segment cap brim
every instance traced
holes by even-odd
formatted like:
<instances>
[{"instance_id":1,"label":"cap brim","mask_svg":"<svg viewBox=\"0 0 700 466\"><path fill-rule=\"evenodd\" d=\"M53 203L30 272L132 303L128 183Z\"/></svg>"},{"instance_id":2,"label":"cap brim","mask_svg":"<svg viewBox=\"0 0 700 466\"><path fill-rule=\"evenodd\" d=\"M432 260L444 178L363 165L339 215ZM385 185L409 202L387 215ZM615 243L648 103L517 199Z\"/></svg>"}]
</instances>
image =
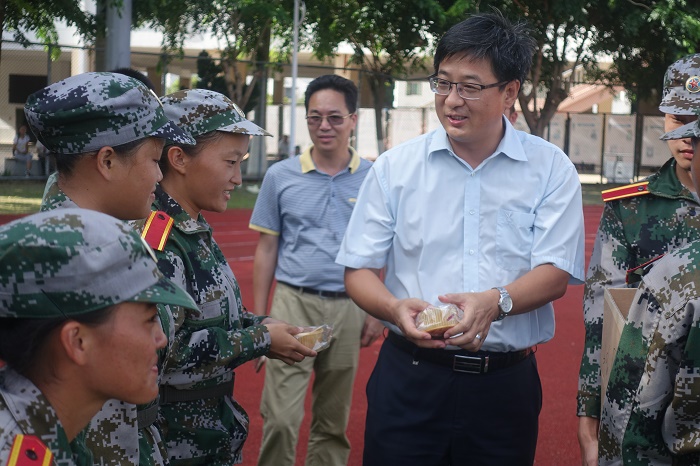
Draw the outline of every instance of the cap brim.
<instances>
[{"instance_id":1,"label":"cap brim","mask_svg":"<svg viewBox=\"0 0 700 466\"><path fill-rule=\"evenodd\" d=\"M168 121L165 125L153 132L150 136L162 138L177 144L196 145L195 139L193 138L171 121Z\"/></svg>"},{"instance_id":2,"label":"cap brim","mask_svg":"<svg viewBox=\"0 0 700 466\"><path fill-rule=\"evenodd\" d=\"M244 134L258 136L273 136L269 132L248 120L243 120L236 123L216 129L218 131L233 133Z\"/></svg>"},{"instance_id":3,"label":"cap brim","mask_svg":"<svg viewBox=\"0 0 700 466\"><path fill-rule=\"evenodd\" d=\"M698 126L700 120L696 120L672 131L668 132L661 136L660 140L671 140L688 138L695 137L700 137L700 129Z\"/></svg>"},{"instance_id":4,"label":"cap brim","mask_svg":"<svg viewBox=\"0 0 700 466\"><path fill-rule=\"evenodd\" d=\"M197 306L190 295L183 289L164 276L158 282L126 301L135 302L143 302L179 306L191 309L196 310Z\"/></svg>"}]
</instances>

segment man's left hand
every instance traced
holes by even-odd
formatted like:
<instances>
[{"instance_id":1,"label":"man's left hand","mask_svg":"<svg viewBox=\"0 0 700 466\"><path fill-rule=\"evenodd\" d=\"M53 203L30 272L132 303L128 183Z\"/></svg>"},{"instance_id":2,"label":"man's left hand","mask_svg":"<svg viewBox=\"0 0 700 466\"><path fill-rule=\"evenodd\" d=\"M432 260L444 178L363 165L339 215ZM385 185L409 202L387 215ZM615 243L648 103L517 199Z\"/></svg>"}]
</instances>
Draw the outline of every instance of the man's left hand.
<instances>
[{"instance_id":1,"label":"man's left hand","mask_svg":"<svg viewBox=\"0 0 700 466\"><path fill-rule=\"evenodd\" d=\"M375 318L368 314L365 319L361 335L361 347L365 347L369 346L380 336L381 336L385 327L381 321Z\"/></svg>"},{"instance_id":2,"label":"man's left hand","mask_svg":"<svg viewBox=\"0 0 700 466\"><path fill-rule=\"evenodd\" d=\"M456 293L439 296L441 302L455 304L464 311L464 318L454 327L445 332L445 338L449 340L450 345L458 346L468 351L478 351L481 347L488 334L492 322L499 315L498 300L500 296L496 290L488 290L480 293Z\"/></svg>"}]
</instances>

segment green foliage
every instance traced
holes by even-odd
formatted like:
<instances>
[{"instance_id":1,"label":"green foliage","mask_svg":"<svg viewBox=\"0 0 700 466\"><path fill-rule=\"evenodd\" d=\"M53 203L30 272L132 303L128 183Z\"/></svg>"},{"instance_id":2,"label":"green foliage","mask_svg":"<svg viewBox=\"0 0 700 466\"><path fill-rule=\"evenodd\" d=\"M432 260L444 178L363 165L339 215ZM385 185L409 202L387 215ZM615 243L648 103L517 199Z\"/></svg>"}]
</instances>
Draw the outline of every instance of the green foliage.
<instances>
[{"instance_id":1,"label":"green foliage","mask_svg":"<svg viewBox=\"0 0 700 466\"><path fill-rule=\"evenodd\" d=\"M270 37L279 34L283 43L288 34L291 18L287 12L292 9L285 0L189 0L185 2L178 0L146 0L139 8L138 15L139 21L150 24L164 34L164 48L171 51L176 50L181 52L185 38L198 33L212 34L221 44L221 61L217 64L203 64L206 83L200 84L201 87L212 88L227 95L245 110L253 108L256 100L256 82L264 77L265 65L269 60ZM257 61L253 64L252 81L248 84L245 78L249 75L248 64L243 61L252 58Z\"/></svg>"},{"instance_id":2,"label":"green foliage","mask_svg":"<svg viewBox=\"0 0 700 466\"><path fill-rule=\"evenodd\" d=\"M407 2L403 0L371 0L367 1L320 0L308 2L309 16L307 32L311 34L308 39L318 57L325 58L332 56L341 42L348 42L355 51L350 63L358 65L366 76L373 94L375 108L377 137L380 153L383 152L383 127L381 121L381 110L390 106L389 98L394 79L404 77L407 72L425 70L425 52L433 49L435 31L441 30L445 22L444 10L436 0L418 0Z\"/></svg>"},{"instance_id":3,"label":"green foliage","mask_svg":"<svg viewBox=\"0 0 700 466\"><path fill-rule=\"evenodd\" d=\"M674 61L688 54L700 52L700 3L693 0L640 1L618 0L610 0L609 7L604 13L596 15L595 19L599 34L592 48L597 52L610 54L613 59L613 66L608 70L597 70L596 77L607 82L622 84L629 90L636 101L651 98L660 98L664 71Z\"/></svg>"},{"instance_id":4,"label":"green foliage","mask_svg":"<svg viewBox=\"0 0 700 466\"><path fill-rule=\"evenodd\" d=\"M58 43L58 35L54 21L64 20L70 26L75 26L79 34L89 41L95 38L95 20L94 16L81 10L79 0L1 0L0 5L0 16L2 24L2 31L8 31L12 33L15 41L26 47L30 46L30 41L26 34L34 33L40 42L54 44ZM52 58L57 58L60 53L60 48L51 48Z\"/></svg>"},{"instance_id":5,"label":"green foliage","mask_svg":"<svg viewBox=\"0 0 700 466\"><path fill-rule=\"evenodd\" d=\"M196 87L202 89L207 89L216 91L224 94L225 96L228 93L225 80L223 76L223 67L214 60L206 51L202 51L198 56L197 61L197 74L199 78Z\"/></svg>"},{"instance_id":6,"label":"green foliage","mask_svg":"<svg viewBox=\"0 0 700 466\"><path fill-rule=\"evenodd\" d=\"M206 51L202 51L198 56L197 63L197 70L198 80L196 84L196 88L212 90L223 94L231 98L227 84L224 75L224 67L213 59ZM252 111L257 106L259 99L258 82L253 87L250 97L242 108L245 113ZM242 91L245 95L249 86L244 83Z\"/></svg>"}]
</instances>

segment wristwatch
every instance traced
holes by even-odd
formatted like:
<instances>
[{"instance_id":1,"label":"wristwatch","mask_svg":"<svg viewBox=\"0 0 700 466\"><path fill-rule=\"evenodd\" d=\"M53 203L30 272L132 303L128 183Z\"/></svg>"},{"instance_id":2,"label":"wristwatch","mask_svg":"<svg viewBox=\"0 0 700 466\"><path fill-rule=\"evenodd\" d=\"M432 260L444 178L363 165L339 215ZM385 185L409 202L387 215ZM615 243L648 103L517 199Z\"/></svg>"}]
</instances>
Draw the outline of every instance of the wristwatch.
<instances>
[{"instance_id":1,"label":"wristwatch","mask_svg":"<svg viewBox=\"0 0 700 466\"><path fill-rule=\"evenodd\" d=\"M493 287L500 293L500 297L498 303L498 307L500 312L494 321L499 321L503 319L508 316L513 307L513 303L511 297L507 291L504 287Z\"/></svg>"}]
</instances>

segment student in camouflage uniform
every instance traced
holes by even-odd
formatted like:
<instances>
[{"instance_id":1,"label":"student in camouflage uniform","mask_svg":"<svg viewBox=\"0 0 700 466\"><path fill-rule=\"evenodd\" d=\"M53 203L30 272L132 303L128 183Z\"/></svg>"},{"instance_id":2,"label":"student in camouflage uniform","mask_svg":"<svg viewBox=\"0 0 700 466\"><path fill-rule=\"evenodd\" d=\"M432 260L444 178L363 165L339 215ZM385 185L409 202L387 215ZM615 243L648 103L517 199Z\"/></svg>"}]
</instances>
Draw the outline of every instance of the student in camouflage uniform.
<instances>
[{"instance_id":1,"label":"student in camouflage uniform","mask_svg":"<svg viewBox=\"0 0 700 466\"><path fill-rule=\"evenodd\" d=\"M98 212L82 209L62 209L32 215L0 227L0 355L8 364L0 372L0 464L9 466L33 464L63 466L93 464L93 458L84 441L85 428L104 403L113 398L144 404L158 395L157 350L165 346L166 340L157 318L156 304L195 307L190 295L160 274L151 251L135 231L121 221Z\"/></svg>"},{"instance_id":2,"label":"student in camouflage uniform","mask_svg":"<svg viewBox=\"0 0 700 466\"><path fill-rule=\"evenodd\" d=\"M105 73L85 73L60 81L30 96L25 106L25 114L32 130L54 157L58 172L57 181L49 180L41 208L45 211L60 208L79 207L99 211L123 220L143 218L149 214L156 183L163 177L157 164L165 139L195 143L166 117L156 95L139 81L121 74ZM101 464L115 466L149 464L164 465L165 449L155 428L147 422L139 422L149 432L137 431L137 411L134 405L111 399L92 422L88 437L89 446ZM166 335L171 335L172 327L165 313L160 316Z\"/></svg>"},{"instance_id":3,"label":"student in camouflage uniform","mask_svg":"<svg viewBox=\"0 0 700 466\"><path fill-rule=\"evenodd\" d=\"M621 337L603 404L600 432L600 465L700 465L700 288L700 241L696 241L671 252L657 262L648 274L643 278L632 304ZM664 135L662 139L692 138L695 155L692 162L692 173L697 191L700 187L700 120ZM700 87L700 76L695 83Z\"/></svg>"},{"instance_id":4,"label":"student in camouflage uniform","mask_svg":"<svg viewBox=\"0 0 700 466\"><path fill-rule=\"evenodd\" d=\"M174 221L171 232L157 238L161 251L157 251L159 267L164 274L190 292L199 307L193 311L170 307L175 325L175 337L166 360L162 380L159 417L157 421L165 440L171 465L229 465L241 462L242 446L247 436L248 418L244 410L232 397L235 367L266 354L292 364L316 353L301 345L293 336L300 328L244 311L237 281L222 252L214 240L211 227L200 213L204 210L223 212L234 189L242 183L240 165L247 152L250 135L269 135L266 131L245 119L241 110L223 95L212 91L197 89L177 92L162 99L166 114L198 142L195 146L176 144L166 146L160 165L165 176L156 190L155 221ZM144 235L150 242L148 229Z\"/></svg>"},{"instance_id":5,"label":"student in camouflage uniform","mask_svg":"<svg viewBox=\"0 0 700 466\"><path fill-rule=\"evenodd\" d=\"M600 354L601 350L604 291L605 287L625 287L626 272L672 250L679 248L700 237L700 216L696 214L700 207L690 175L692 148L689 139L669 141L669 148L673 157L657 172L640 184L619 188L605 194L613 199L606 202L589 266L584 294L585 344L580 368L577 413L580 417L578 435L584 464L597 464L598 429L601 403L601 387ZM700 73L700 53L676 61L668 68L664 80L663 98L659 108L665 115L665 131L671 131L697 119L695 112L700 106L700 89L695 81Z\"/></svg>"}]
</instances>

